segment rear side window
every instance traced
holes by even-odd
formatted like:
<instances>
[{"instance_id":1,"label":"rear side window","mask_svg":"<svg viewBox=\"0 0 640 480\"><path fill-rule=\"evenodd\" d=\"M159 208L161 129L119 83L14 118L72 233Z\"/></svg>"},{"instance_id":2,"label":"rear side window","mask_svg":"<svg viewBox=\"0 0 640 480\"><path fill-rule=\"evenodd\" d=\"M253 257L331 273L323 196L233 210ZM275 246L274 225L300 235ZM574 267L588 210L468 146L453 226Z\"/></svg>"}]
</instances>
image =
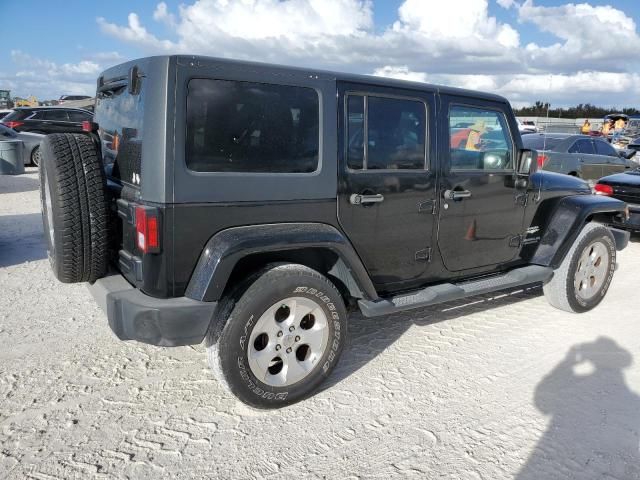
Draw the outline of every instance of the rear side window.
<instances>
[{"instance_id":1,"label":"rear side window","mask_svg":"<svg viewBox=\"0 0 640 480\"><path fill-rule=\"evenodd\" d=\"M117 82L107 83L105 87L97 93L94 120L99 126L99 134L102 144L102 156L106 166L112 166L108 171L111 177L133 185L139 185L141 181L142 149L143 145L144 124L145 80L141 79L138 93L134 94L129 93L127 85Z\"/></svg>"},{"instance_id":2,"label":"rear side window","mask_svg":"<svg viewBox=\"0 0 640 480\"><path fill-rule=\"evenodd\" d=\"M44 120L61 121L69 121L68 111L62 110L53 109L51 110L42 111Z\"/></svg>"},{"instance_id":3,"label":"rear side window","mask_svg":"<svg viewBox=\"0 0 640 480\"><path fill-rule=\"evenodd\" d=\"M426 168L426 105L421 101L370 95L348 95L347 100L347 166L354 170L406 170Z\"/></svg>"},{"instance_id":4,"label":"rear side window","mask_svg":"<svg viewBox=\"0 0 640 480\"><path fill-rule=\"evenodd\" d=\"M589 139L579 139L569 148L568 152L571 153L592 154L596 154L593 146L593 142Z\"/></svg>"},{"instance_id":5,"label":"rear side window","mask_svg":"<svg viewBox=\"0 0 640 480\"><path fill-rule=\"evenodd\" d=\"M236 81L205 79L193 79L189 82L187 102L186 161L188 169L201 172L301 173L310 173L318 170L319 156L319 100L317 92L311 88Z\"/></svg>"},{"instance_id":6,"label":"rear side window","mask_svg":"<svg viewBox=\"0 0 640 480\"><path fill-rule=\"evenodd\" d=\"M86 120L91 120L92 116L88 113L86 113L78 111L69 111L68 113L70 121L75 122L82 122Z\"/></svg>"},{"instance_id":7,"label":"rear side window","mask_svg":"<svg viewBox=\"0 0 640 480\"><path fill-rule=\"evenodd\" d=\"M3 119L3 121L18 121L26 119L26 118L34 113L33 111L29 110L13 110L13 111L7 114Z\"/></svg>"}]
</instances>

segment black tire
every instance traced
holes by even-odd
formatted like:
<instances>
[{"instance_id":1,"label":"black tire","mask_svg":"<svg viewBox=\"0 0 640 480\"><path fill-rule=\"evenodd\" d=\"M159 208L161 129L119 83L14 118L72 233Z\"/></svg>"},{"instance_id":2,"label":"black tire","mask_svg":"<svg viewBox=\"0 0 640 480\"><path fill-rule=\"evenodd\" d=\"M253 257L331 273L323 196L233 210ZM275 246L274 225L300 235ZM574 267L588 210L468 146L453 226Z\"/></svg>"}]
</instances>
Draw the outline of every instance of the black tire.
<instances>
[{"instance_id":1,"label":"black tire","mask_svg":"<svg viewBox=\"0 0 640 480\"><path fill-rule=\"evenodd\" d=\"M342 297L334 285L323 275L303 265L289 264L273 264L249 278L220 304L214 325L207 337L207 349L209 362L216 376L227 389L243 402L256 408L267 409L280 408L301 400L313 393L335 367L346 341L347 325L347 313ZM253 335L264 336L258 332L262 320L278 303L293 301L302 297L303 301L316 303L319 325L324 324L320 317L324 314L327 343L305 362L311 362L304 377L292 384L281 386L270 383L267 377L271 378L271 369L261 380L257 377L250 363L250 349L256 348L257 336L254 342L250 340ZM285 334L271 335L267 342L275 349L281 348L276 354L287 367L283 374L284 378L294 365L287 362L299 362L300 351L305 348L312 350L305 343L303 320L313 315L308 315L295 327L296 321L291 319L292 333L283 327ZM282 324L294 317L293 313Z\"/></svg>"},{"instance_id":2,"label":"black tire","mask_svg":"<svg viewBox=\"0 0 640 480\"><path fill-rule=\"evenodd\" d=\"M36 146L32 151L30 156L31 164L32 165L38 167L41 162L41 153L40 146Z\"/></svg>"},{"instance_id":3,"label":"black tire","mask_svg":"<svg viewBox=\"0 0 640 480\"><path fill-rule=\"evenodd\" d=\"M57 279L64 283L93 282L106 274L108 258L108 248L107 225L108 217L105 174L93 142L88 136L80 134L53 134L45 137L41 144L40 188L43 223L50 264Z\"/></svg>"},{"instance_id":4,"label":"black tire","mask_svg":"<svg viewBox=\"0 0 640 480\"><path fill-rule=\"evenodd\" d=\"M608 290L615 270L616 260L616 249L615 240L609 229L602 225L594 223L586 224L561 264L554 272L553 276L543 287L544 294L548 302L553 306L564 311L575 313L582 313L593 309L601 302ZM601 268L602 280L596 285L596 275L588 274L588 281L594 278L592 296L585 298L579 293L580 287L576 287L576 282L580 282L577 275L582 269L581 259L587 248L591 248L597 244L605 248L600 248L602 260L608 263Z\"/></svg>"}]
</instances>

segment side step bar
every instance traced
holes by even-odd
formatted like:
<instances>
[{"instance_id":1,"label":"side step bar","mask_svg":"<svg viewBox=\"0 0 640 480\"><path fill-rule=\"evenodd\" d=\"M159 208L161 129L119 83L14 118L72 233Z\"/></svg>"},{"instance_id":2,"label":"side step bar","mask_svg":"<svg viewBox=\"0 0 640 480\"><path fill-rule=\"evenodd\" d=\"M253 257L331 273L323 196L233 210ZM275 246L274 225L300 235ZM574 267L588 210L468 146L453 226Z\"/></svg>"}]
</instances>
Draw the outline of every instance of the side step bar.
<instances>
[{"instance_id":1,"label":"side step bar","mask_svg":"<svg viewBox=\"0 0 640 480\"><path fill-rule=\"evenodd\" d=\"M476 280L456 284L448 283L434 285L418 291L375 301L363 300L358 301L361 312L366 317L375 317L446 302L491 292L493 292L548 280L553 274L553 268L535 265L530 265L525 267L512 270L504 274L481 278Z\"/></svg>"}]
</instances>

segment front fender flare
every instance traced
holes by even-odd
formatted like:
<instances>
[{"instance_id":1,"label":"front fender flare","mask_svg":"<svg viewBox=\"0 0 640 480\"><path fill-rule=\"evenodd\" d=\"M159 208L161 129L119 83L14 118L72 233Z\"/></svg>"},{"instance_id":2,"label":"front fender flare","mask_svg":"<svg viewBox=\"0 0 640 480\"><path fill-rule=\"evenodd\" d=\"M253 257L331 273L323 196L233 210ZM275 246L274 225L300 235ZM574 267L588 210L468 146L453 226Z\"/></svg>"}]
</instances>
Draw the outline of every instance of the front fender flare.
<instances>
[{"instance_id":1,"label":"front fender flare","mask_svg":"<svg viewBox=\"0 0 640 480\"><path fill-rule=\"evenodd\" d=\"M278 252L303 248L314 248L327 249L335 253L341 261L340 270L351 277L365 297L372 299L378 299L376 291L364 266L351 244L343 234L331 225L316 223L287 223L285 224L263 224L229 228L219 232L209 239L199 259L185 292L185 296L191 299L210 302L219 300L226 286L228 280L237 262L248 255L269 252Z\"/></svg>"},{"instance_id":2,"label":"front fender flare","mask_svg":"<svg viewBox=\"0 0 640 480\"><path fill-rule=\"evenodd\" d=\"M626 204L619 200L604 196L588 195L577 195L566 197L560 200L556 206L547 224L537 249L529 263L557 268L562 262L589 217L600 214L607 214L616 215L624 212Z\"/></svg>"}]
</instances>

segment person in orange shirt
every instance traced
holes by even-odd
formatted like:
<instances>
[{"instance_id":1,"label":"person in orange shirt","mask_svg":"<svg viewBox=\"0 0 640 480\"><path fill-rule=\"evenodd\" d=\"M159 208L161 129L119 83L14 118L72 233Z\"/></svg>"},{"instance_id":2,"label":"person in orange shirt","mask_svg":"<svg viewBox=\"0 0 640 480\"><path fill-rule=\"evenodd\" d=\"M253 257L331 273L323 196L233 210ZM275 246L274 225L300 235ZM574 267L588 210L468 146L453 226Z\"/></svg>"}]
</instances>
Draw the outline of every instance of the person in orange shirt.
<instances>
[{"instance_id":1,"label":"person in orange shirt","mask_svg":"<svg viewBox=\"0 0 640 480\"><path fill-rule=\"evenodd\" d=\"M581 133L584 134L589 134L591 130L591 125L588 119L585 119L585 120L581 128Z\"/></svg>"}]
</instances>

